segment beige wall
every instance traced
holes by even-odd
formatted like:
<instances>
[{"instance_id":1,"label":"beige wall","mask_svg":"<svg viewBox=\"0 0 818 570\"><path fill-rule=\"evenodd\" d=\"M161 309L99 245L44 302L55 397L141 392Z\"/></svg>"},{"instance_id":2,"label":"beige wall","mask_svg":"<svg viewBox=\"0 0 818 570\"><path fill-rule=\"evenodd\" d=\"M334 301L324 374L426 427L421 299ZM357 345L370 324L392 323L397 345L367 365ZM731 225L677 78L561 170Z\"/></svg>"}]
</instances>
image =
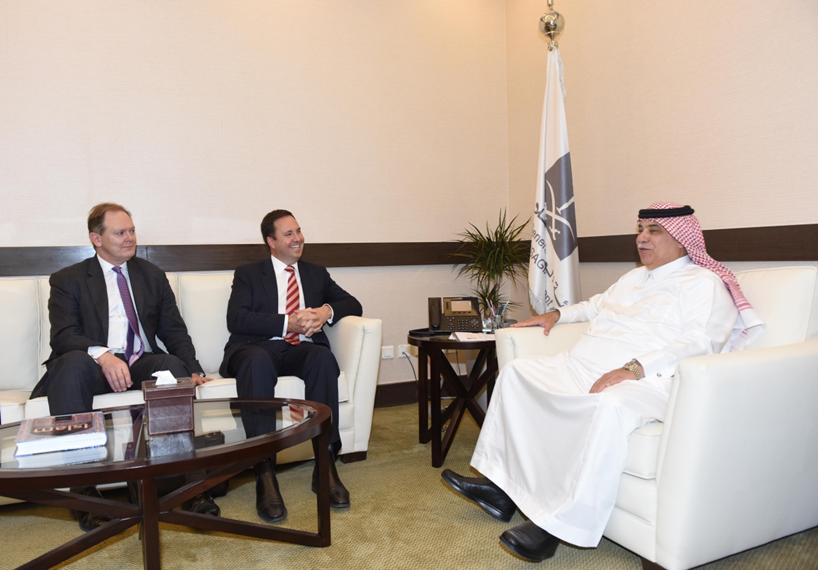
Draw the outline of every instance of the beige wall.
<instances>
[{"instance_id":1,"label":"beige wall","mask_svg":"<svg viewBox=\"0 0 818 570\"><path fill-rule=\"evenodd\" d=\"M812 198L818 188L818 57L818 3L805 0L786 0L774 3L732 0L673 3L638 0L625 3L557 0L554 7L566 18L566 28L559 40L565 71L566 103L579 236L618 235L633 231L637 210L658 199L693 204L705 229L818 223L818 202ZM548 41L537 31L538 18L548 9L545 1L508 0L506 10L509 123L509 208L512 213L530 212L535 186L539 131ZM580 266L583 298L602 291L634 264L593 263ZM735 270L779 264L727 264ZM512 315L520 318L530 313L522 309Z\"/></svg>"},{"instance_id":2,"label":"beige wall","mask_svg":"<svg viewBox=\"0 0 818 570\"><path fill-rule=\"evenodd\" d=\"M622 234L632 231L636 210L659 198L693 204L705 229L817 223L818 202L812 198L818 188L818 27L818 3L808 0L784 0L772 3L755 0L692 0L688 2L557 0L554 7L566 18L566 28L559 41L565 69L566 107L573 167L579 236ZM507 9L509 120L509 179L511 211L528 211L533 200L537 146L547 44L535 25L548 4L538 0L508 0Z\"/></svg>"},{"instance_id":3,"label":"beige wall","mask_svg":"<svg viewBox=\"0 0 818 570\"><path fill-rule=\"evenodd\" d=\"M279 206L296 211L308 238L315 242L433 241L450 239L469 222L494 217L507 200L507 167L504 3L500 0L301 1L145 0L0 0L0 158L4 210L0 224L0 242L4 245L82 244L88 240L82 222L91 204L104 200L122 201L133 209L143 243L239 243L256 241L261 214ZM29 232L26 214L34 202L48 232Z\"/></svg>"},{"instance_id":4,"label":"beige wall","mask_svg":"<svg viewBox=\"0 0 818 570\"><path fill-rule=\"evenodd\" d=\"M0 0L0 246L71 245L88 243L83 221L90 206L102 200L120 201L132 209L143 244L256 243L261 215L277 206L294 210L309 242L385 242L450 240L469 223L493 219L508 200L504 1L499 0L235 1L221 0L109 1ZM426 325L426 297L469 293L469 284L455 281L450 266L334 270L335 279L363 300L366 315L384 319L384 344L405 343L406 330ZM383 362L380 382L410 379L413 374L405 359Z\"/></svg>"},{"instance_id":5,"label":"beige wall","mask_svg":"<svg viewBox=\"0 0 818 570\"><path fill-rule=\"evenodd\" d=\"M120 0L0 0L0 246L85 244L84 218L90 205L103 200L121 201L132 208L143 244L255 243L262 214L276 206L293 209L311 242L385 242L449 240L469 223L495 219L500 207L527 218L532 209L546 48L536 23L548 4L541 0L361 0L337 1ZM818 115L813 108L818 96L818 4L807 0L662 3L646 0L621 3L557 0L555 6L568 20L560 43L566 71L567 107L580 236L630 233L635 211L657 197L693 203L706 229L817 222L818 206L810 198L818 180ZM367 316L384 318L384 345L404 344L406 330L426 324L426 296L465 294L470 288L447 267L333 269L336 280L362 299ZM583 295L600 292L629 265L586 264L582 267ZM412 378L407 362L383 361L381 383Z\"/></svg>"}]
</instances>

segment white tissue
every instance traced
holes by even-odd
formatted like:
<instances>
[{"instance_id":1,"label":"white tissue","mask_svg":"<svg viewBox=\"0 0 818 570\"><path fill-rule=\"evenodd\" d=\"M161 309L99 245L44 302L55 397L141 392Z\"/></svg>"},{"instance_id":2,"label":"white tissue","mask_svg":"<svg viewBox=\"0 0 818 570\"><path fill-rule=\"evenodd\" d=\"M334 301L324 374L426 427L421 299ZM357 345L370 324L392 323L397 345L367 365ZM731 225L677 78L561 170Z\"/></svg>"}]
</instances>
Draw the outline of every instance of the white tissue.
<instances>
[{"instance_id":1,"label":"white tissue","mask_svg":"<svg viewBox=\"0 0 818 570\"><path fill-rule=\"evenodd\" d=\"M156 386L167 385L173 385L177 384L177 380L173 376L169 370L165 370L154 372L152 376L157 377Z\"/></svg>"}]
</instances>

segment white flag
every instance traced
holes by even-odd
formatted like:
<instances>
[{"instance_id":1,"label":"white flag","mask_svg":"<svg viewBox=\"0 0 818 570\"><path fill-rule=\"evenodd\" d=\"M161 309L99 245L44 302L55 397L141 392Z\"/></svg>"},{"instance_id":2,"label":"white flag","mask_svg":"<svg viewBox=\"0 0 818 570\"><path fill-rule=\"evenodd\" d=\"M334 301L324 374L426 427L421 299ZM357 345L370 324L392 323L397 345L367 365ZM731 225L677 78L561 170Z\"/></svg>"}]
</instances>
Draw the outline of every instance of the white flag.
<instances>
[{"instance_id":1,"label":"white flag","mask_svg":"<svg viewBox=\"0 0 818 570\"><path fill-rule=\"evenodd\" d=\"M572 174L564 106L564 93L561 60L558 49L549 50L547 62L547 73L542 122L530 265L529 270L529 289L531 305L539 315L580 301L579 266L579 260Z\"/></svg>"}]
</instances>

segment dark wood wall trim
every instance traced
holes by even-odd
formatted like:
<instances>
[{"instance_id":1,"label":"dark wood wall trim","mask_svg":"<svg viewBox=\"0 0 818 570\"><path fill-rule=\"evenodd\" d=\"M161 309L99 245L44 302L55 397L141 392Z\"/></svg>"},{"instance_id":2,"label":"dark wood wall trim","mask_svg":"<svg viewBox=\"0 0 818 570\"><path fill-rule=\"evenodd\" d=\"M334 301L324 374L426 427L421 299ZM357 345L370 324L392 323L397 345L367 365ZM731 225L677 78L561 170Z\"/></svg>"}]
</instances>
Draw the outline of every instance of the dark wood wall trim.
<instances>
[{"instance_id":1,"label":"dark wood wall trim","mask_svg":"<svg viewBox=\"0 0 818 570\"><path fill-rule=\"evenodd\" d=\"M415 381L404 382L384 384L379 384L376 389L375 408L381 408L412 404L416 404L418 400L418 396L417 385Z\"/></svg>"},{"instance_id":2,"label":"dark wood wall trim","mask_svg":"<svg viewBox=\"0 0 818 570\"><path fill-rule=\"evenodd\" d=\"M357 243L335 244L309 244L305 250L304 259L328 267L352 267L454 264L451 254L457 249L457 242L408 242L404 243ZM241 264L262 260L270 254L263 244L225 244L221 245L140 245L137 255L154 263L166 271L209 271L234 269ZM35 275L47 275L93 255L94 249L90 246L10 247L0 248L0 276Z\"/></svg>"},{"instance_id":3,"label":"dark wood wall trim","mask_svg":"<svg viewBox=\"0 0 818 570\"><path fill-rule=\"evenodd\" d=\"M704 231L709 253L719 261L818 261L818 224L805 225L715 230ZM457 242L404 242L400 243L354 243L308 244L303 259L329 267L392 266L454 264L457 260L451 256L457 249ZM263 259L268 254L263 244L225 244L221 245L154 245L140 246L138 255L151 261L167 271L200 271L233 269L241 264ZM10 247L0 248L0 276L35 275L46 275L93 255L93 250L90 246ZM638 262L634 243L635 235L579 237L580 262ZM519 247L528 248L530 242L521 242Z\"/></svg>"},{"instance_id":4,"label":"dark wood wall trim","mask_svg":"<svg viewBox=\"0 0 818 570\"><path fill-rule=\"evenodd\" d=\"M818 224L801 225L713 230L704 230L708 253L715 259L725 262L750 261L818 261ZM638 255L635 248L635 235L622 235L618 236L579 237L580 262L609 262L638 261Z\"/></svg>"}]
</instances>

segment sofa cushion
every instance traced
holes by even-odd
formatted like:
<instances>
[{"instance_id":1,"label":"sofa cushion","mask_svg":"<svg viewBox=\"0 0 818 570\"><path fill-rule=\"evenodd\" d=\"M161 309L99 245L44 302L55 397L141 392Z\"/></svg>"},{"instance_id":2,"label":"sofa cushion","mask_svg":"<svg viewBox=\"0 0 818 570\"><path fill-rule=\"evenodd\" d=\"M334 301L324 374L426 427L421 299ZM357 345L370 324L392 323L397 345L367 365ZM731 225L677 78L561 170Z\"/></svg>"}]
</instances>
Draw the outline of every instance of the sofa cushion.
<instances>
[{"instance_id":1,"label":"sofa cushion","mask_svg":"<svg viewBox=\"0 0 818 570\"><path fill-rule=\"evenodd\" d=\"M744 294L766 325L764 333L748 346L748 348L760 348L785 345L815 338L818 334L818 307L816 281L818 277L818 268L811 266L801 266L752 270L740 272L736 276Z\"/></svg>"},{"instance_id":2,"label":"sofa cushion","mask_svg":"<svg viewBox=\"0 0 818 570\"><path fill-rule=\"evenodd\" d=\"M658 485L655 479L645 479L633 476L624 472L620 477L615 510L621 516L634 517L635 519L652 527L656 524L658 509ZM644 525L636 525L640 527Z\"/></svg>"},{"instance_id":3,"label":"sofa cushion","mask_svg":"<svg viewBox=\"0 0 818 570\"><path fill-rule=\"evenodd\" d=\"M38 362L39 366L38 375L38 379L45 373L46 369L44 363L49 357L51 352L50 341L50 323L48 309L48 303L50 295L50 276L42 276L38 280L39 314L38 312L40 340L38 344L39 348ZM36 382L28 388L32 390Z\"/></svg>"},{"instance_id":4,"label":"sofa cushion","mask_svg":"<svg viewBox=\"0 0 818 570\"><path fill-rule=\"evenodd\" d=\"M144 401L141 390L132 389L124 392L103 394L95 395L93 401L93 409L97 410L107 408L119 407L132 405L143 404ZM46 396L42 396L25 402L25 418L31 418L44 417L50 415L48 401Z\"/></svg>"},{"instance_id":5,"label":"sofa cushion","mask_svg":"<svg viewBox=\"0 0 818 570\"><path fill-rule=\"evenodd\" d=\"M624 473L643 479L654 479L656 475L661 440L664 426L662 422L655 421L649 423L633 432L628 438L628 453Z\"/></svg>"},{"instance_id":6,"label":"sofa cushion","mask_svg":"<svg viewBox=\"0 0 818 570\"><path fill-rule=\"evenodd\" d=\"M187 273L179 275L177 301L197 353L197 358L207 374L217 373L224 355L224 349L229 337L226 320L227 309L233 277L232 272L223 273Z\"/></svg>"},{"instance_id":7,"label":"sofa cushion","mask_svg":"<svg viewBox=\"0 0 818 570\"><path fill-rule=\"evenodd\" d=\"M0 377L0 390L31 390L39 378L39 347L40 343L39 326L39 302L37 282L36 278L2 278L0 282L0 315L2 315L4 326L0 327L0 360L3 364L3 373Z\"/></svg>"},{"instance_id":8,"label":"sofa cushion","mask_svg":"<svg viewBox=\"0 0 818 570\"><path fill-rule=\"evenodd\" d=\"M30 395L30 391L19 391L5 390L0 392L0 424L5 424L20 421L24 418L25 404Z\"/></svg>"},{"instance_id":9,"label":"sofa cushion","mask_svg":"<svg viewBox=\"0 0 818 570\"><path fill-rule=\"evenodd\" d=\"M237 394L235 379L215 378L209 382L196 387L196 399L204 399L236 398ZM275 396L279 398L305 399L305 387L302 380L294 376L283 376L278 379L275 392ZM338 379L339 399L341 403L349 401L349 389L346 374L342 371Z\"/></svg>"}]
</instances>

